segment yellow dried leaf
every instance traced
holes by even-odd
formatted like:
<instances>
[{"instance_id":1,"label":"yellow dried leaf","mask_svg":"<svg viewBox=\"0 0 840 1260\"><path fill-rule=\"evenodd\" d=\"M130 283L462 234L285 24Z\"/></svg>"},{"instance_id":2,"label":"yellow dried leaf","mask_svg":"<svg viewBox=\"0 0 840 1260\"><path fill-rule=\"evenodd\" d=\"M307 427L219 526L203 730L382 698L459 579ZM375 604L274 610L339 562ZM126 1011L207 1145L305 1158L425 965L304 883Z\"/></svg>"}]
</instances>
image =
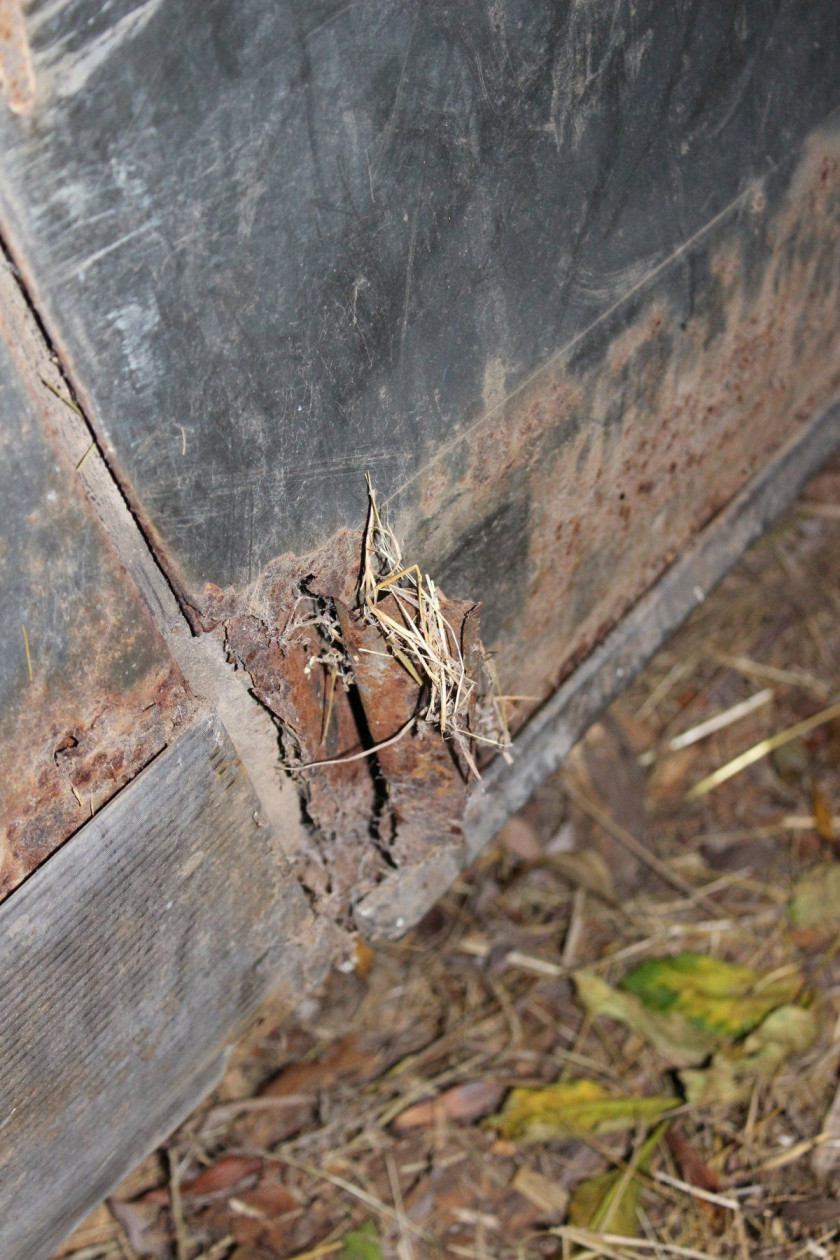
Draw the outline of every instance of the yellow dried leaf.
<instances>
[{"instance_id":1,"label":"yellow dried leaf","mask_svg":"<svg viewBox=\"0 0 840 1260\"><path fill-rule=\"evenodd\" d=\"M666 1111L680 1104L675 1097L658 1097L648 1098L611 1096L601 1084L590 1080L576 1080L535 1088L517 1087L511 1091L501 1112L489 1122L503 1138L524 1141L545 1141L583 1133L604 1134L634 1129L640 1123L652 1123Z\"/></svg>"},{"instance_id":2,"label":"yellow dried leaf","mask_svg":"<svg viewBox=\"0 0 840 1260\"><path fill-rule=\"evenodd\" d=\"M581 971L574 976L579 999L591 1014L611 1017L622 1023L647 1041L668 1060L671 1065L688 1067L703 1062L719 1045L719 1037L693 1025L679 1012L658 1013L650 1011L636 995L616 990L592 972Z\"/></svg>"}]
</instances>

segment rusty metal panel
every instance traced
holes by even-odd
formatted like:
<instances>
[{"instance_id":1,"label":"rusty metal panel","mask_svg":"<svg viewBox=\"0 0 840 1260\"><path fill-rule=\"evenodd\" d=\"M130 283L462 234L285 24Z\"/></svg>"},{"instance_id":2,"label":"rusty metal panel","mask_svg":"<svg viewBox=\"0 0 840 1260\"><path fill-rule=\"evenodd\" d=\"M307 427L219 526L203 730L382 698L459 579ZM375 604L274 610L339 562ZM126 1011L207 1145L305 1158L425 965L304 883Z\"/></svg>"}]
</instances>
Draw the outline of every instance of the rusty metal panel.
<instances>
[{"instance_id":1,"label":"rusty metal panel","mask_svg":"<svg viewBox=\"0 0 840 1260\"><path fill-rule=\"evenodd\" d=\"M426 862L426 844L457 843L467 791L444 747L422 748L419 737L369 759L314 767L388 736L413 699L398 673L359 662L345 691L318 665L329 645L313 626L292 628L300 601L323 600L346 645L367 630L352 619L367 471L372 472L408 555L436 576L450 600L482 604L481 623L505 692L525 696L512 720L520 729L753 480L813 423L840 388L840 170L840 16L833 0L725 6L709 1L669 11L659 4L372 0L353 5L161 0L67 0L29 5L24 26L35 86L27 107L0 113L0 227L116 478L199 634L212 635L276 724L309 821L298 870L310 893L342 924L391 872ZM425 790L430 808L424 828L413 802Z\"/></svg>"},{"instance_id":2,"label":"rusty metal panel","mask_svg":"<svg viewBox=\"0 0 840 1260\"><path fill-rule=\"evenodd\" d=\"M260 824L256 797L228 739L213 716L205 714L0 908L0 1134L0 1252L5 1260L43 1260L71 1228L197 1103L222 1068L224 1048L270 991L291 1004L319 977L324 964L305 897L278 859L269 829Z\"/></svg>"},{"instance_id":3,"label":"rusty metal panel","mask_svg":"<svg viewBox=\"0 0 840 1260\"><path fill-rule=\"evenodd\" d=\"M0 493L0 634L3 642L0 669L0 900L171 743L194 709L185 681L107 540L63 446L47 421L48 401L60 406L35 376L40 398L29 391L32 375L20 362L28 347L5 304L0 311ZM41 371L53 370L45 359Z\"/></svg>"},{"instance_id":4,"label":"rusty metal panel","mask_svg":"<svg viewBox=\"0 0 840 1260\"><path fill-rule=\"evenodd\" d=\"M840 391L840 120L836 117L810 136L803 150L758 183L747 186L737 201L643 285L465 434L446 446L391 506L420 564L433 567L445 589L485 602L483 625L496 652L504 690L536 699L519 707L518 726L583 660L705 527Z\"/></svg>"},{"instance_id":5,"label":"rusty metal panel","mask_svg":"<svg viewBox=\"0 0 840 1260\"><path fill-rule=\"evenodd\" d=\"M840 101L840 20L835 0L724 4L716 0L667 7L656 0L594 0L583 5L544 0L381 0L262 3L258 0L35 1L25 7L36 92L27 112L0 111L0 202L10 243L143 525L189 600L201 608L205 582L242 589L287 549L303 555L363 517L365 468L386 495L420 475L426 492L440 473L439 455L573 342L604 345L603 320L625 344L616 354L629 364L630 340L650 341L650 372L667 347L635 324L635 293L665 265L674 269L678 322L710 303L709 320L727 299L728 279L691 266L694 239L723 213L750 215L746 185L772 175ZM457 526L462 543L489 528L477 505Z\"/></svg>"}]
</instances>

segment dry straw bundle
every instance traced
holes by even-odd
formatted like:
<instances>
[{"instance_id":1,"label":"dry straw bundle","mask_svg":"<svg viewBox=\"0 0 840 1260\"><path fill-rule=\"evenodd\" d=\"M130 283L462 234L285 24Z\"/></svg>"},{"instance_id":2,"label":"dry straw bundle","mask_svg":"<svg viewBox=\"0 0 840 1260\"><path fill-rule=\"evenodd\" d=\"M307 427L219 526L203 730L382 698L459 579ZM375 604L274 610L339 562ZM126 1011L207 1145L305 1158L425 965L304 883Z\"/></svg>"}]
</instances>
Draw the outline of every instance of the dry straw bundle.
<instances>
[{"instance_id":1,"label":"dry straw bundle","mask_svg":"<svg viewBox=\"0 0 840 1260\"><path fill-rule=\"evenodd\" d=\"M427 696L419 719L438 728L443 736L452 740L473 776L481 777L469 746L472 740L497 747L509 759L510 737L491 662L480 648L482 671L487 677L484 687L469 673L459 638L446 617L440 591L429 575L424 575L416 564L405 565L397 538L382 517L371 481L367 476L369 506L364 540L360 603L368 619L376 624L389 650ZM390 595L399 613L399 619L380 607L380 600Z\"/></svg>"}]
</instances>

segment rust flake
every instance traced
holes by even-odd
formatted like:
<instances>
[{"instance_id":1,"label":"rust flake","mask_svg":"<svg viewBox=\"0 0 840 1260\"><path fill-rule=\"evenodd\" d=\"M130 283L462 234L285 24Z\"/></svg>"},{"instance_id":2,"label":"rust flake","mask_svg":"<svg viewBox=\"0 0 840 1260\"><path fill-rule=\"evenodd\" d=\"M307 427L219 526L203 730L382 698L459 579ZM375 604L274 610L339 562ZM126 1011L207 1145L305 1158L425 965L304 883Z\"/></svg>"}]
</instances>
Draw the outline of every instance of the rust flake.
<instances>
[{"instance_id":1,"label":"rust flake","mask_svg":"<svg viewBox=\"0 0 840 1260\"><path fill-rule=\"evenodd\" d=\"M61 686L58 679L33 681L25 709L17 716L0 748L5 777L0 789L0 816L4 820L0 841L0 901L12 891L170 743L194 711L194 703L177 666L164 662L150 667L131 687L114 693L102 686L112 661L104 662L93 653L83 662L71 684Z\"/></svg>"},{"instance_id":2,"label":"rust flake","mask_svg":"<svg viewBox=\"0 0 840 1260\"><path fill-rule=\"evenodd\" d=\"M203 624L206 630L223 635L228 657L248 674L253 692L276 718L286 763L301 792L312 843L299 871L303 882L318 900L319 909L341 922L350 922L353 908L394 869L418 861L440 842L460 843L462 816L467 794L466 771L439 731L414 720L421 706L421 688L387 651L381 633L354 610L363 538L359 532L342 531L330 545L307 557L281 556L244 592L207 587ZM476 611L471 604L447 601L447 616L468 653L479 632ZM331 670L319 661L331 641L344 653L348 677L333 684ZM332 765L309 764L355 755L402 732L400 740L365 757ZM337 630L333 642L312 622L315 601Z\"/></svg>"},{"instance_id":3,"label":"rust flake","mask_svg":"<svg viewBox=\"0 0 840 1260\"><path fill-rule=\"evenodd\" d=\"M14 113L23 114L31 109L35 100L35 78L21 0L0 0L0 80L8 108Z\"/></svg>"}]
</instances>

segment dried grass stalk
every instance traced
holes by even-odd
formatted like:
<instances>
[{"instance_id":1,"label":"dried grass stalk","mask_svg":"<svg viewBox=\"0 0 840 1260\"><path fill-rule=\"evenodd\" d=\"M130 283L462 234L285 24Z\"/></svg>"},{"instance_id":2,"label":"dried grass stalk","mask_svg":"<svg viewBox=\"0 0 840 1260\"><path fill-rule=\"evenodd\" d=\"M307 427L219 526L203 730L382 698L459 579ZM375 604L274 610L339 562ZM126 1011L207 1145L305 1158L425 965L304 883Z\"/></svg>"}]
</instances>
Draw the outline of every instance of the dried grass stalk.
<instances>
[{"instance_id":1,"label":"dried grass stalk","mask_svg":"<svg viewBox=\"0 0 840 1260\"><path fill-rule=\"evenodd\" d=\"M510 736L492 665L485 657L482 662L488 680L484 686L468 671L459 639L445 615L445 604L434 581L415 564L405 565L397 538L381 515L370 476L366 476L369 504L364 540L360 604L367 618L378 628L389 650L424 692L423 709L417 716L452 740L473 776L480 777L470 745L473 741L497 747L509 758ZM390 595L399 612L399 620L380 607L380 600ZM471 707L476 719L470 722Z\"/></svg>"}]
</instances>

